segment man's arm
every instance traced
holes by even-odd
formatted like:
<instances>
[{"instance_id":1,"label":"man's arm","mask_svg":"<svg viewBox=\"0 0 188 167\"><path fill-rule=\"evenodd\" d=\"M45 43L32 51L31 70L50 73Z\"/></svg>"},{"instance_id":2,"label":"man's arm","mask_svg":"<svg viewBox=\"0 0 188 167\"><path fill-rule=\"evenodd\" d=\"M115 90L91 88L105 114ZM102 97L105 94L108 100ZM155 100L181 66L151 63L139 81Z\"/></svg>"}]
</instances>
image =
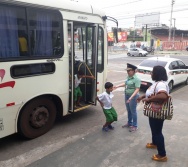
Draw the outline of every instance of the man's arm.
<instances>
[{"instance_id":1,"label":"man's arm","mask_svg":"<svg viewBox=\"0 0 188 167\"><path fill-rule=\"evenodd\" d=\"M120 87L125 87L125 83L121 83L123 84L120 84L116 86L114 86L114 89L116 89Z\"/></svg>"},{"instance_id":2,"label":"man's arm","mask_svg":"<svg viewBox=\"0 0 188 167\"><path fill-rule=\"evenodd\" d=\"M83 78L88 78L95 79L95 77L93 76L84 75Z\"/></svg>"}]
</instances>

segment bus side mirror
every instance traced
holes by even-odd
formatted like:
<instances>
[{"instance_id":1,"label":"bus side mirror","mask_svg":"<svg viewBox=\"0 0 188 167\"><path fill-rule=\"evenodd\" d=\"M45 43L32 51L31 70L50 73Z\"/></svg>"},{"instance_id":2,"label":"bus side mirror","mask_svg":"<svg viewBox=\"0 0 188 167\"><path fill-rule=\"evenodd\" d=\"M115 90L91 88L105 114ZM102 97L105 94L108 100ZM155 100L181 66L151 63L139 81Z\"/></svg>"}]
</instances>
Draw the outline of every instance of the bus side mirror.
<instances>
[{"instance_id":1,"label":"bus side mirror","mask_svg":"<svg viewBox=\"0 0 188 167\"><path fill-rule=\"evenodd\" d=\"M116 43L118 43L118 29L117 28L113 28L113 32L114 38Z\"/></svg>"}]
</instances>

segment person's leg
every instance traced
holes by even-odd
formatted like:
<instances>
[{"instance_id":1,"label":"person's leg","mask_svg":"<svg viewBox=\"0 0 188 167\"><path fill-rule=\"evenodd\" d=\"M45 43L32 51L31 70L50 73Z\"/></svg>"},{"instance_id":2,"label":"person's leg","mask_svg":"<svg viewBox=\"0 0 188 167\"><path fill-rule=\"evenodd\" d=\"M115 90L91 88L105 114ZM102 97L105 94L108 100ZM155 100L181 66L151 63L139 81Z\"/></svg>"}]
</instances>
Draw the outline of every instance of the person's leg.
<instances>
[{"instance_id":1,"label":"person's leg","mask_svg":"<svg viewBox=\"0 0 188 167\"><path fill-rule=\"evenodd\" d=\"M115 121L117 121L117 116L118 118L117 113L113 107L110 109L111 114L113 118L113 120L108 126L109 129L113 130L114 128L111 124Z\"/></svg>"},{"instance_id":2,"label":"person's leg","mask_svg":"<svg viewBox=\"0 0 188 167\"><path fill-rule=\"evenodd\" d=\"M78 93L77 88L75 88L74 91L74 106L76 109L76 105Z\"/></svg>"},{"instance_id":3,"label":"person's leg","mask_svg":"<svg viewBox=\"0 0 188 167\"><path fill-rule=\"evenodd\" d=\"M117 116L118 118L116 110L115 110L113 106L110 110L111 112L111 114L113 118L113 122L116 121L117 121Z\"/></svg>"},{"instance_id":4,"label":"person's leg","mask_svg":"<svg viewBox=\"0 0 188 167\"><path fill-rule=\"evenodd\" d=\"M152 140L153 144L157 145L158 155L163 157L166 156L166 152L165 148L164 137L162 133L162 131L164 120L160 119L149 118L150 125L152 133Z\"/></svg>"},{"instance_id":5,"label":"person's leg","mask_svg":"<svg viewBox=\"0 0 188 167\"><path fill-rule=\"evenodd\" d=\"M155 129L155 125L156 127L155 123L154 118L150 118L149 116L149 123L151 131L152 137L152 144L156 145L156 142L155 139L156 141L155 136L155 132L156 134Z\"/></svg>"},{"instance_id":6,"label":"person's leg","mask_svg":"<svg viewBox=\"0 0 188 167\"><path fill-rule=\"evenodd\" d=\"M82 93L79 86L78 88L77 86L77 100L76 105L78 106L82 106L80 103L82 97Z\"/></svg>"},{"instance_id":7,"label":"person's leg","mask_svg":"<svg viewBox=\"0 0 188 167\"><path fill-rule=\"evenodd\" d=\"M164 120L158 119L156 119L157 123L156 130L156 141L158 153L160 156L166 156L166 152L165 148L164 137L162 133L162 131Z\"/></svg>"},{"instance_id":8,"label":"person's leg","mask_svg":"<svg viewBox=\"0 0 188 167\"><path fill-rule=\"evenodd\" d=\"M108 127L110 125L112 125L110 124L114 122L107 122L102 126L104 127Z\"/></svg>"},{"instance_id":9,"label":"person's leg","mask_svg":"<svg viewBox=\"0 0 188 167\"><path fill-rule=\"evenodd\" d=\"M139 126L137 124L137 102L138 94L134 96L129 103L129 106L131 113L133 121L133 126L135 127Z\"/></svg>"},{"instance_id":10,"label":"person's leg","mask_svg":"<svg viewBox=\"0 0 188 167\"><path fill-rule=\"evenodd\" d=\"M103 126L102 130L104 131L108 131L109 130L108 126L111 125L112 121L113 123L113 117L110 110L106 109L103 109L104 115L105 113L106 120L105 124Z\"/></svg>"},{"instance_id":11,"label":"person's leg","mask_svg":"<svg viewBox=\"0 0 188 167\"><path fill-rule=\"evenodd\" d=\"M132 116L130 106L128 102L127 104L127 100L131 97L129 95L125 95L125 103L127 111L128 117L128 126L132 126Z\"/></svg>"}]
</instances>

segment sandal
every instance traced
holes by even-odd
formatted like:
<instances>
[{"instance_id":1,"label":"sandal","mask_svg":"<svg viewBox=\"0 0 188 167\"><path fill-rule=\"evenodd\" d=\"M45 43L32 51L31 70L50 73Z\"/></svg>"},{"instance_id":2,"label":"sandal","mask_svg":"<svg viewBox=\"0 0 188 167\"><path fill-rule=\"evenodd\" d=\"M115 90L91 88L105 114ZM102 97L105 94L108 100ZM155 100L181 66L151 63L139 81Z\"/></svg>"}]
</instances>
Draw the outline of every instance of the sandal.
<instances>
[{"instance_id":1,"label":"sandal","mask_svg":"<svg viewBox=\"0 0 188 167\"><path fill-rule=\"evenodd\" d=\"M158 147L152 143L147 143L146 146L146 148L156 149Z\"/></svg>"},{"instance_id":2,"label":"sandal","mask_svg":"<svg viewBox=\"0 0 188 167\"><path fill-rule=\"evenodd\" d=\"M131 126L129 130L129 132L134 132L138 130L138 127Z\"/></svg>"},{"instance_id":3,"label":"sandal","mask_svg":"<svg viewBox=\"0 0 188 167\"><path fill-rule=\"evenodd\" d=\"M166 162L167 160L167 156L161 156L157 154L155 154L152 156L152 160L163 162Z\"/></svg>"},{"instance_id":4,"label":"sandal","mask_svg":"<svg viewBox=\"0 0 188 167\"><path fill-rule=\"evenodd\" d=\"M128 123L124 125L123 124L122 128L128 128L132 126L128 124Z\"/></svg>"}]
</instances>

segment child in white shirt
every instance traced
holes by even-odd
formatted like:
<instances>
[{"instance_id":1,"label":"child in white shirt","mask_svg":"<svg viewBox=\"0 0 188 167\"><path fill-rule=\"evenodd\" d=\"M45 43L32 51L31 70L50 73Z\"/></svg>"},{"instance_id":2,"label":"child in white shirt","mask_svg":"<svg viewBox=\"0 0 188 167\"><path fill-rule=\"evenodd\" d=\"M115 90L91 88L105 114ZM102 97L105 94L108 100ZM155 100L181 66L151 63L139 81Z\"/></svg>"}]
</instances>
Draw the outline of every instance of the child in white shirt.
<instances>
[{"instance_id":1,"label":"child in white shirt","mask_svg":"<svg viewBox=\"0 0 188 167\"><path fill-rule=\"evenodd\" d=\"M105 86L106 91L96 97L96 98L99 102L101 106L103 109L104 114L106 118L106 122L103 126L102 130L106 132L110 130L112 130L115 128L110 124L113 123L115 121L117 121L117 114L115 110L112 106L112 99L114 95L111 93L113 90L113 84L111 82L107 82L106 81Z\"/></svg>"},{"instance_id":2,"label":"child in white shirt","mask_svg":"<svg viewBox=\"0 0 188 167\"><path fill-rule=\"evenodd\" d=\"M82 71L78 71L78 73L76 74L74 78L75 80L75 84L74 95L74 99L75 103L74 106L75 108L79 107L83 107L82 106L80 103L81 98L82 96L82 92L79 85L81 82L82 78L90 78L94 79L94 76L90 76L84 75L84 72Z\"/></svg>"}]
</instances>

